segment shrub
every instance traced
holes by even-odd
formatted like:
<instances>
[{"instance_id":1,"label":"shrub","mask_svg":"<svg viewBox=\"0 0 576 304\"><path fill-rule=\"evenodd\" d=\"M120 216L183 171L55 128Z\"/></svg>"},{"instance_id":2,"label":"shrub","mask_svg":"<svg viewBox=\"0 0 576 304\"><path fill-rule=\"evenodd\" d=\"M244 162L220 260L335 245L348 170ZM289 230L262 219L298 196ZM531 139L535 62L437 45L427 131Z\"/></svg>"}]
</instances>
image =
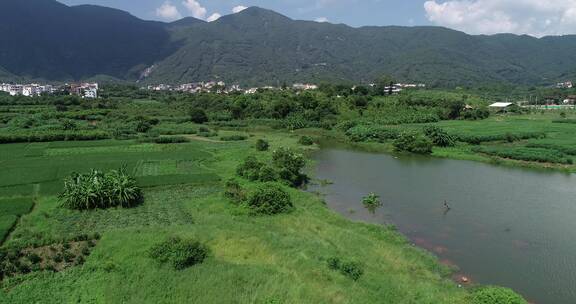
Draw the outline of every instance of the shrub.
<instances>
[{"instance_id":1,"label":"shrub","mask_svg":"<svg viewBox=\"0 0 576 304\"><path fill-rule=\"evenodd\" d=\"M74 173L64 181L64 190L59 196L62 206L66 208L80 210L86 210L100 208L107 208L119 206L125 208L132 207L142 202L143 196L140 188L136 185L136 181L134 177L127 174L123 168L118 170L113 170L106 173L97 170L93 170L87 174L82 174Z\"/></svg>"},{"instance_id":2,"label":"shrub","mask_svg":"<svg viewBox=\"0 0 576 304\"><path fill-rule=\"evenodd\" d=\"M149 252L150 257L163 264L168 264L176 270L181 270L201 263L208 257L209 251L208 247L198 241L192 240L187 240L176 237L174 237L152 247Z\"/></svg>"},{"instance_id":3,"label":"shrub","mask_svg":"<svg viewBox=\"0 0 576 304\"><path fill-rule=\"evenodd\" d=\"M435 126L426 126L424 129L424 133L436 146L443 147L447 147L454 146L455 142L453 137L444 130L442 128Z\"/></svg>"},{"instance_id":4,"label":"shrub","mask_svg":"<svg viewBox=\"0 0 576 304\"><path fill-rule=\"evenodd\" d=\"M527 302L519 295L512 290L508 288L498 287L490 287L492 286L479 289L472 294L472 304L527 304Z\"/></svg>"},{"instance_id":5,"label":"shrub","mask_svg":"<svg viewBox=\"0 0 576 304\"><path fill-rule=\"evenodd\" d=\"M202 124L208 122L208 117L206 113L203 109L198 108L194 108L190 110L189 114L191 121L198 124Z\"/></svg>"},{"instance_id":6,"label":"shrub","mask_svg":"<svg viewBox=\"0 0 576 304\"><path fill-rule=\"evenodd\" d=\"M257 214L270 215L278 214L287 212L293 209L293 204L289 194L279 185L275 183L265 183L258 186L258 188L252 193L251 193L247 203L249 208Z\"/></svg>"},{"instance_id":7,"label":"shrub","mask_svg":"<svg viewBox=\"0 0 576 304\"><path fill-rule=\"evenodd\" d=\"M363 268L361 264L355 262L343 261L340 258L334 257L328 259L328 267L333 270L338 271L342 274L355 281L356 281L362 276L364 272Z\"/></svg>"},{"instance_id":8,"label":"shrub","mask_svg":"<svg viewBox=\"0 0 576 304\"><path fill-rule=\"evenodd\" d=\"M239 203L243 201L245 201L246 197L245 191L237 181L233 179L231 179L226 182L224 196L234 202Z\"/></svg>"},{"instance_id":9,"label":"shrub","mask_svg":"<svg viewBox=\"0 0 576 304\"><path fill-rule=\"evenodd\" d=\"M365 196L362 200L362 202L365 208L369 210L370 212L374 213L376 209L382 205L381 200L380 202L380 197L374 193L370 193L369 195Z\"/></svg>"},{"instance_id":10,"label":"shrub","mask_svg":"<svg viewBox=\"0 0 576 304\"><path fill-rule=\"evenodd\" d=\"M300 186L306 183L308 179L306 175L300 172L306 166L306 161L303 155L294 151L290 149L285 148L281 148L273 152L273 161L274 165L278 168L279 172L279 176L282 180L287 182L290 186L296 187Z\"/></svg>"},{"instance_id":11,"label":"shrub","mask_svg":"<svg viewBox=\"0 0 576 304\"><path fill-rule=\"evenodd\" d=\"M225 141L243 141L248 139L248 137L243 135L231 135L229 136L222 136L220 139L220 140Z\"/></svg>"},{"instance_id":12,"label":"shrub","mask_svg":"<svg viewBox=\"0 0 576 304\"><path fill-rule=\"evenodd\" d=\"M459 141L477 145L483 142L504 141L516 141L529 139L536 138L545 138L546 134L542 132L522 132L512 133L508 132L503 134L477 135L468 135L462 134L454 137Z\"/></svg>"},{"instance_id":13,"label":"shrub","mask_svg":"<svg viewBox=\"0 0 576 304\"><path fill-rule=\"evenodd\" d=\"M314 139L308 136L303 136L299 139L298 143L305 146L309 146L314 144Z\"/></svg>"},{"instance_id":14,"label":"shrub","mask_svg":"<svg viewBox=\"0 0 576 304\"><path fill-rule=\"evenodd\" d=\"M190 141L188 138L180 136L160 136L162 137L155 138L154 141L155 143L160 144L164 144L181 143L185 143Z\"/></svg>"},{"instance_id":15,"label":"shrub","mask_svg":"<svg viewBox=\"0 0 576 304\"><path fill-rule=\"evenodd\" d=\"M237 170L237 174L240 176L252 181L257 181L260 177L260 170L264 165L264 163L259 161L255 156L248 156L243 163L238 166Z\"/></svg>"},{"instance_id":16,"label":"shrub","mask_svg":"<svg viewBox=\"0 0 576 304\"><path fill-rule=\"evenodd\" d=\"M404 151L419 154L430 154L432 151L433 144L431 140L424 136L420 134L416 133L404 133L399 136L399 138L394 141L394 146L397 151Z\"/></svg>"},{"instance_id":17,"label":"shrub","mask_svg":"<svg viewBox=\"0 0 576 304\"><path fill-rule=\"evenodd\" d=\"M268 141L267 141L263 139L258 139L256 143L256 150L259 151L267 151L269 149L269 145Z\"/></svg>"}]
</instances>

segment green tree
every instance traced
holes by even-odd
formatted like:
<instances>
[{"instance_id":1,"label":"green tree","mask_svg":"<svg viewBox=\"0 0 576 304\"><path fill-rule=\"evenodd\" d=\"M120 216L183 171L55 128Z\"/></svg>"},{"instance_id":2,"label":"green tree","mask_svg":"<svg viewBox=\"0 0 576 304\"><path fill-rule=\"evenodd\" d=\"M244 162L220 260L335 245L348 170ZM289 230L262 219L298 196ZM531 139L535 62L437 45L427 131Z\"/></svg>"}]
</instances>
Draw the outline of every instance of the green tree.
<instances>
[{"instance_id":1,"label":"green tree","mask_svg":"<svg viewBox=\"0 0 576 304\"><path fill-rule=\"evenodd\" d=\"M189 114L191 121L198 124L202 124L207 122L209 121L208 117L206 113L203 109L199 108L194 108L190 110Z\"/></svg>"}]
</instances>

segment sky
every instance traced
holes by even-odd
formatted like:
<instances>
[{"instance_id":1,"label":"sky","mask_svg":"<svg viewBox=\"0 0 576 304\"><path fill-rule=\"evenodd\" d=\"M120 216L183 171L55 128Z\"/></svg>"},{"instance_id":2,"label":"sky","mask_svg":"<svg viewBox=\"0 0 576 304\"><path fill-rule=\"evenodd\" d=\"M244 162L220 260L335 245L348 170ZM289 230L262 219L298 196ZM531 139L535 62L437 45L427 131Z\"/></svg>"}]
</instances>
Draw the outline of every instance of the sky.
<instances>
[{"instance_id":1,"label":"sky","mask_svg":"<svg viewBox=\"0 0 576 304\"><path fill-rule=\"evenodd\" d=\"M216 21L220 16L238 12L247 7L258 6L276 11L294 19L347 24L354 27L370 25L382 26L391 25L413 26L418 25L434 25L447 27L473 34L492 34L503 33L526 34L538 37L554 35L576 34L576 0L58 0L68 5L93 4L117 8L127 11L140 18L150 20L172 21L187 16L191 16L208 21Z\"/></svg>"}]
</instances>

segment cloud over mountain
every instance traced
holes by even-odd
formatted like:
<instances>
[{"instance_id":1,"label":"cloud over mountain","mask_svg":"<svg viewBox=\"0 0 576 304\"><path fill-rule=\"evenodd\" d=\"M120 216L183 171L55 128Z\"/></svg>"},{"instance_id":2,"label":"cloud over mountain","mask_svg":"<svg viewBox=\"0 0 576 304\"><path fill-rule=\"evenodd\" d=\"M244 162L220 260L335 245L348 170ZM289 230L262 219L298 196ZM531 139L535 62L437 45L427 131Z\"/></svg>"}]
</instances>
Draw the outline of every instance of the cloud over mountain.
<instances>
[{"instance_id":1,"label":"cloud over mountain","mask_svg":"<svg viewBox=\"0 0 576 304\"><path fill-rule=\"evenodd\" d=\"M506 33L527 34L538 37L549 35L573 34L576 23L576 0L548 0L544 1L538 0L453 0L442 2L435 0L425 1L424 7L428 18L434 24L448 27L474 34L487 34Z\"/></svg>"}]
</instances>

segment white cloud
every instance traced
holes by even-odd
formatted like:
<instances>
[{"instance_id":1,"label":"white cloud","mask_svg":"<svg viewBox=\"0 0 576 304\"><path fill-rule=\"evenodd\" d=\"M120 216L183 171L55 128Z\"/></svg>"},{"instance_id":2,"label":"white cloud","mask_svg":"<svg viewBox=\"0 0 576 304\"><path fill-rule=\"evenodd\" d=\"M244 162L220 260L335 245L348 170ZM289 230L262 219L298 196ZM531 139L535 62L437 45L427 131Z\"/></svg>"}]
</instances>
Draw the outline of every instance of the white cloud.
<instances>
[{"instance_id":1,"label":"white cloud","mask_svg":"<svg viewBox=\"0 0 576 304\"><path fill-rule=\"evenodd\" d=\"M213 14L209 16L206 20L209 22L212 22L218 20L221 16L221 14L217 13L213 13Z\"/></svg>"},{"instance_id":2,"label":"white cloud","mask_svg":"<svg viewBox=\"0 0 576 304\"><path fill-rule=\"evenodd\" d=\"M201 5L198 1L192 0L184 0L182 4L186 7L193 17L200 19L205 19L207 13L207 9Z\"/></svg>"},{"instance_id":3,"label":"white cloud","mask_svg":"<svg viewBox=\"0 0 576 304\"><path fill-rule=\"evenodd\" d=\"M434 24L448 27L474 34L489 34L504 33L527 34L539 37L549 35L576 34L576 0L453 0L441 2L437 0L428 0L424 5L428 19Z\"/></svg>"},{"instance_id":4,"label":"white cloud","mask_svg":"<svg viewBox=\"0 0 576 304\"><path fill-rule=\"evenodd\" d=\"M232 10L233 13L238 13L246 9L247 9L247 7L242 5L241 5L234 7Z\"/></svg>"},{"instance_id":5,"label":"white cloud","mask_svg":"<svg viewBox=\"0 0 576 304\"><path fill-rule=\"evenodd\" d=\"M319 17L314 20L317 22L324 23L329 21L328 18L324 17Z\"/></svg>"},{"instance_id":6,"label":"white cloud","mask_svg":"<svg viewBox=\"0 0 576 304\"><path fill-rule=\"evenodd\" d=\"M165 1L160 7L156 9L156 14L157 16L167 20L174 20L182 18L182 16L178 10L170 1Z\"/></svg>"}]
</instances>

